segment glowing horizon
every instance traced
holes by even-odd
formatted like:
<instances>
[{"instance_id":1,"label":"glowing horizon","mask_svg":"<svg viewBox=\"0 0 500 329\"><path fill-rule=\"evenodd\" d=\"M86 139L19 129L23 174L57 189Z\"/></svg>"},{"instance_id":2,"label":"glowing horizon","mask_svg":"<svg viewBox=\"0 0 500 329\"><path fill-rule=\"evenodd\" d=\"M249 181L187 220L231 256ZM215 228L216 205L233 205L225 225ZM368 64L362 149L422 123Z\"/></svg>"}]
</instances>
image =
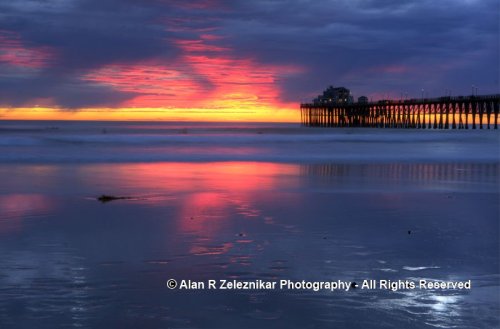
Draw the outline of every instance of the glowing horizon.
<instances>
[{"instance_id":1,"label":"glowing horizon","mask_svg":"<svg viewBox=\"0 0 500 329\"><path fill-rule=\"evenodd\" d=\"M170 108L166 109L160 108L125 108L117 109L113 108L95 109L63 110L51 108L20 108L12 109L0 108L0 120L39 120L56 121L56 120L67 121L174 121L227 122L299 122L300 116L298 109L282 109L260 108L254 111L250 110L225 110L211 111L207 109L180 109Z\"/></svg>"},{"instance_id":2,"label":"glowing horizon","mask_svg":"<svg viewBox=\"0 0 500 329\"><path fill-rule=\"evenodd\" d=\"M103 86L122 93L129 93L133 95L121 103L119 107L97 108L82 108L70 110L57 109L57 101L50 98L39 100L44 106L9 108L0 108L0 118L10 120L126 120L197 121L222 121L299 122L298 104L285 103L280 100L280 91L275 83L278 79L301 72L302 68L282 65L262 65L250 58L236 58L227 54L231 49L209 44L210 42L222 39L216 35L204 32L194 39L177 39L173 41L182 52L175 62L168 64L158 60L153 60L124 64L115 63L92 70L81 76L80 80L99 86ZM10 41L3 46L4 54L0 59L14 68L24 70L29 69L32 73L44 68L52 52L48 50L41 51L28 48L17 37L4 33L3 40Z\"/></svg>"},{"instance_id":3,"label":"glowing horizon","mask_svg":"<svg viewBox=\"0 0 500 329\"><path fill-rule=\"evenodd\" d=\"M2 13L11 19L0 26L0 120L127 120L300 122L299 103L311 100L329 85L348 87L355 98L366 95L370 100L403 94L415 99L424 90L429 97L446 94L465 95L470 92L486 94L497 93L498 51L490 45L498 44L497 20L489 3L464 1L450 9L448 4L432 5L415 1L403 10L399 3L388 4L382 12L374 4L339 1L335 5L323 3L306 3L294 0L273 3L240 1L200 0L187 3L175 1L113 1L104 6L99 0L59 1L48 4L25 0L4 3ZM415 30L415 25L422 26L421 16L430 23L459 20L467 29L458 34L453 25L441 24L435 28L441 33L433 34L424 29ZM481 16L481 26L463 24L464 13L474 22ZM338 16L338 8L342 8L342 17ZM448 42L443 44L443 35Z\"/></svg>"}]
</instances>

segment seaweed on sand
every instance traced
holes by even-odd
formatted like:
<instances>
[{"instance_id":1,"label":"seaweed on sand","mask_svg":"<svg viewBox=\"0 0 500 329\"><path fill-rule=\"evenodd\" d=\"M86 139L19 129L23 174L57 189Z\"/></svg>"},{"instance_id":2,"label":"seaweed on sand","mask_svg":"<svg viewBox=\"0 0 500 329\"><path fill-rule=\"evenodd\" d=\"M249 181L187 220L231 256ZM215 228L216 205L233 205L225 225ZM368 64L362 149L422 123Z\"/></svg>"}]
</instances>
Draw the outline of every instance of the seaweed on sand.
<instances>
[{"instance_id":1,"label":"seaweed on sand","mask_svg":"<svg viewBox=\"0 0 500 329\"><path fill-rule=\"evenodd\" d=\"M97 200L103 203L104 203L117 200L122 200L131 199L131 197L119 196L107 195L103 194L97 198Z\"/></svg>"}]
</instances>

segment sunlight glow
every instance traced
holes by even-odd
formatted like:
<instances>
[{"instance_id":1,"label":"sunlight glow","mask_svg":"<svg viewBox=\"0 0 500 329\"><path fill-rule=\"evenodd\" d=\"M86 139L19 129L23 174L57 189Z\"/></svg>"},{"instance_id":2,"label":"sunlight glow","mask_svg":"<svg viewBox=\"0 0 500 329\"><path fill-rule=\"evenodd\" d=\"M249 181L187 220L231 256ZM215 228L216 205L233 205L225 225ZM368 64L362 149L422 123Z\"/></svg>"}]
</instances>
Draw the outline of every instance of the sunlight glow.
<instances>
[{"instance_id":1,"label":"sunlight glow","mask_svg":"<svg viewBox=\"0 0 500 329\"><path fill-rule=\"evenodd\" d=\"M40 99L40 107L8 108L0 108L0 119L13 120L115 120L218 121L287 122L299 122L298 103L282 102L283 96L278 83L281 79L301 73L303 68L284 65L268 65L260 63L251 58L239 58L231 55L231 49L212 44L222 38L203 29L196 38L170 40L179 48L181 55L172 60L156 59L133 63L115 63L94 69L81 76L82 81L92 84L97 88L103 87L110 88L115 92L130 95L128 99L110 108L80 108L72 110L60 109L55 99ZM48 60L48 53L41 50L22 50L18 41L10 41L8 52L0 53L0 59L12 65L40 67ZM20 48L25 55L15 62L12 53L18 53Z\"/></svg>"},{"instance_id":2,"label":"sunlight glow","mask_svg":"<svg viewBox=\"0 0 500 329\"><path fill-rule=\"evenodd\" d=\"M115 121L206 121L213 122L218 121L251 122L298 122L300 115L298 105L294 108L288 108L280 109L264 106L246 110L230 109L221 109L193 108L189 109L181 108L109 108L66 110L62 110L55 108L43 108L39 107L31 108L17 108L13 109L5 108L0 108L0 120L86 120L90 121L94 120Z\"/></svg>"}]
</instances>

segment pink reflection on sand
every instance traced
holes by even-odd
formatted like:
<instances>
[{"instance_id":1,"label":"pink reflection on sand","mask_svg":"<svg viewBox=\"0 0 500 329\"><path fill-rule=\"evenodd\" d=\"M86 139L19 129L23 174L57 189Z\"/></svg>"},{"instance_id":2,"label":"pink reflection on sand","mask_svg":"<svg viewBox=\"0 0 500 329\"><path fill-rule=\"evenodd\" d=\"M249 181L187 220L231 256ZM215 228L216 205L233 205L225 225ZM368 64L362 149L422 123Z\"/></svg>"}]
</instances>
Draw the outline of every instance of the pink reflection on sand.
<instances>
[{"instance_id":1,"label":"pink reflection on sand","mask_svg":"<svg viewBox=\"0 0 500 329\"><path fill-rule=\"evenodd\" d=\"M203 192L192 194L183 199L178 218L178 227L181 232L193 232L202 233L205 235L210 235L218 230L218 227L224 218L228 216L229 205L224 194L216 192Z\"/></svg>"},{"instance_id":2,"label":"pink reflection on sand","mask_svg":"<svg viewBox=\"0 0 500 329\"><path fill-rule=\"evenodd\" d=\"M38 194L9 194L7 195L0 195L0 234L4 233L17 232L22 229L23 220L29 217L35 217L43 215L48 212L53 208L53 203L48 197Z\"/></svg>"},{"instance_id":3,"label":"pink reflection on sand","mask_svg":"<svg viewBox=\"0 0 500 329\"><path fill-rule=\"evenodd\" d=\"M93 181L106 188L106 193L120 195L125 190L127 196L138 197L127 202L146 202L151 205L168 206L176 209L170 222L175 227L168 227L181 235L192 235L188 249L190 254L203 255L227 253L235 242L239 245L253 243L249 238L233 235L241 233L241 229L236 226L237 220L243 218L272 225L272 218L265 215L261 206L273 202L273 193L267 193L263 197L262 192L283 189L283 184L290 188L293 181L280 179L284 176L300 176L300 167L296 165L269 163L231 162L199 163L168 163L149 163L112 165L112 172L105 165L85 166L82 173L88 183L94 185ZM168 202L164 199L162 195L169 196ZM155 198L147 197L154 194Z\"/></svg>"},{"instance_id":4,"label":"pink reflection on sand","mask_svg":"<svg viewBox=\"0 0 500 329\"><path fill-rule=\"evenodd\" d=\"M190 163L148 163L109 165L91 165L80 168L80 174L84 176L90 185L97 183L106 185L108 189L118 191L123 188L132 189L139 195L155 193L163 193L179 195L184 193L225 192L233 197L237 195L242 202L253 198L250 194L266 190L272 190L278 187L278 176L283 175L300 176L300 167L296 165L270 163L236 162Z\"/></svg>"}]
</instances>

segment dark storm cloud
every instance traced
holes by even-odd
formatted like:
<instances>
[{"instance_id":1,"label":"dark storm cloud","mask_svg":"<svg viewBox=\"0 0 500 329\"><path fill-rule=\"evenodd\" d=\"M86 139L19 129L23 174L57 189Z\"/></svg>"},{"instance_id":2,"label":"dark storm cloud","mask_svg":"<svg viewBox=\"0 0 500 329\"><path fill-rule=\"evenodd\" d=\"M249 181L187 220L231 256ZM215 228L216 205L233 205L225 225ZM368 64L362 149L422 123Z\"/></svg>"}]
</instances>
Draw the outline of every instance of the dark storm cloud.
<instances>
[{"instance_id":1,"label":"dark storm cloud","mask_svg":"<svg viewBox=\"0 0 500 329\"><path fill-rule=\"evenodd\" d=\"M92 0L82 1L73 0L61 1L26 1L12 2L0 1L0 30L15 32L27 47L47 47L52 50L55 57L54 64L35 74L28 75L24 74L17 78L0 73L0 84L3 85L1 105L15 106L19 104L32 105L30 100L37 102L40 97L56 99L58 106L71 108L85 106L116 106L117 102L130 98L131 94L114 92L109 87L97 86L79 80L79 76L94 68L117 62L130 63L154 57L168 58L175 55L175 50L162 40L167 36L162 23L154 20L159 16L152 7L139 7L130 1L96 1Z\"/></svg>"},{"instance_id":2,"label":"dark storm cloud","mask_svg":"<svg viewBox=\"0 0 500 329\"><path fill-rule=\"evenodd\" d=\"M54 106L71 109L72 108L88 108L96 106L113 107L134 95L121 92L116 92L108 87L98 86L82 82L74 78L53 78L46 76L40 76L35 78L12 77L9 79L0 79L0 102L8 104L13 107Z\"/></svg>"},{"instance_id":3,"label":"dark storm cloud","mask_svg":"<svg viewBox=\"0 0 500 329\"><path fill-rule=\"evenodd\" d=\"M351 88L357 95L408 92L416 96L422 87L437 95L445 88L464 94L474 84L482 88L480 92L489 93L498 92L498 20L499 6L497 0L445 0L441 1L419 0L218 0L187 1L149 0L20 0L16 1L0 0L0 30L16 33L26 47L47 47L53 50L55 58L52 64L32 74L7 75L0 64L1 105L16 106L20 104L28 105L42 98L53 98L61 107L74 108L85 106L111 106L134 96L132 92L123 92L85 81L81 77L91 71L110 64L131 64L151 60L174 64L182 54L175 40L197 39L204 29L222 38L211 42L228 50L223 56L254 59L259 63L273 65L283 64L302 67L303 74L282 78L279 83L284 101L299 101L318 93L329 84L344 85ZM201 75L195 81L208 84Z\"/></svg>"},{"instance_id":4,"label":"dark storm cloud","mask_svg":"<svg viewBox=\"0 0 500 329\"><path fill-rule=\"evenodd\" d=\"M139 7L126 1L67 0L69 1L58 1L61 6L49 7L42 5L46 2L28 1L21 1L15 6L0 6L3 13L0 29L17 31L23 39L34 45L42 45L52 47L57 50L60 56L59 67L63 69L75 69L92 67L115 61L133 61L156 56L172 56L176 52L162 41L166 36L166 32L161 22L156 20L159 16L158 11L153 8ZM22 8L23 3L39 3L39 6L32 5Z\"/></svg>"},{"instance_id":5,"label":"dark storm cloud","mask_svg":"<svg viewBox=\"0 0 500 329\"><path fill-rule=\"evenodd\" d=\"M118 91L110 92L110 87L100 87L82 80L78 82L81 89L70 88L71 92L63 85L68 81L74 82L91 70L111 64L132 64L143 61L153 60L166 63L174 62L180 50L170 41L176 38L193 38L196 34L193 30L204 28L212 22L212 18L196 19L196 9L181 6L182 1L140 0L54 0L50 1L32 0L19 0L15 2L0 0L0 30L17 34L27 47L47 47L54 51L54 65L45 68L30 78L23 74L21 79L25 86L39 86L40 82L49 86L59 86L51 89L38 88L30 89L24 87L21 92L9 88L11 94L0 100L0 105L31 104L30 99L37 100L41 90L52 91L45 97L68 101L58 104L64 107L78 107L82 104L109 105L111 100L123 100L135 96L128 92L117 98ZM0 83L7 85L23 86L12 81L12 75L4 75L0 70ZM170 32L168 26L178 25L182 22L182 30ZM209 84L201 77L195 77L200 84ZM93 100L89 102L88 97L92 95L94 90ZM76 99L71 100L69 94ZM22 99L17 98L22 95Z\"/></svg>"},{"instance_id":6,"label":"dark storm cloud","mask_svg":"<svg viewBox=\"0 0 500 329\"><path fill-rule=\"evenodd\" d=\"M297 1L265 1L255 2L239 1L237 5L245 15L237 19L227 18L226 25L233 31L231 41L237 50L244 53L252 53L267 62L285 61L300 63L309 69L309 74L300 80L290 79L284 81L285 98L296 100L297 95L305 97L331 83L346 85L361 93L408 92L415 95L424 87L436 95L444 92L444 88L451 89L458 93L467 93L471 84L483 85L483 92L498 92L498 19L499 7L497 1L374 1Z\"/></svg>"}]
</instances>

